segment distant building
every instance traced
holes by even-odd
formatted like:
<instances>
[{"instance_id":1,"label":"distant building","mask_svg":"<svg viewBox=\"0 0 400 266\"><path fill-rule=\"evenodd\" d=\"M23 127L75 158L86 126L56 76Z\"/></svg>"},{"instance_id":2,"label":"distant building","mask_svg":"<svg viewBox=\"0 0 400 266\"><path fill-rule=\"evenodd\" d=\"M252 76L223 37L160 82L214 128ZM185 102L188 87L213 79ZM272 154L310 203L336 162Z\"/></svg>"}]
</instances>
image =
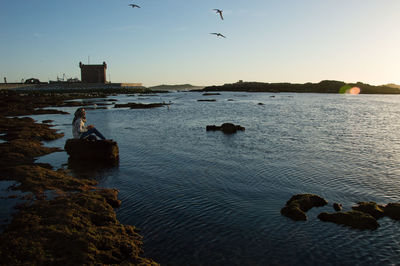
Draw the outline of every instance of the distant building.
<instances>
[{"instance_id":1,"label":"distant building","mask_svg":"<svg viewBox=\"0 0 400 266\"><path fill-rule=\"evenodd\" d=\"M102 65L85 65L80 62L79 65L81 69L81 81L84 83L106 83L106 73L107 65L104 61Z\"/></svg>"}]
</instances>

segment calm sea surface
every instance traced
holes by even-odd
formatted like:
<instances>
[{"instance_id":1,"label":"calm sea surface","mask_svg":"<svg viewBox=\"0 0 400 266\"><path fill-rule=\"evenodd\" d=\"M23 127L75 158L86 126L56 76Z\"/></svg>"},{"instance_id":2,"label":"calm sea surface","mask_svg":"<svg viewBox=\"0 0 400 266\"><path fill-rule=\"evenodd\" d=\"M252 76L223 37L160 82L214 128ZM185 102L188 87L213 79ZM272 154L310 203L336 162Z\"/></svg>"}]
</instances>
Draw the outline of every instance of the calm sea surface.
<instances>
[{"instance_id":1,"label":"calm sea surface","mask_svg":"<svg viewBox=\"0 0 400 266\"><path fill-rule=\"evenodd\" d=\"M101 186L119 189L122 206L116 210L120 222L139 227L144 238L145 255L164 265L375 265L400 264L400 223L387 218L379 220L381 226L375 231L362 231L320 221L316 216L323 211L333 212L332 202L341 202L347 211L359 201L373 201L383 204L400 201L400 96L267 93L224 92L216 96L204 96L198 92L175 92L150 96L124 95L111 96L107 100L116 99L119 103L136 102L147 103L162 102L171 103L170 107L142 110L121 109L87 110L88 124L94 124L105 136L118 141L120 152L120 164L116 168L93 171ZM307 222L295 222L281 215L280 210L291 196L299 193L316 193L330 202L327 206L310 210ZM66 133L64 138L45 145L63 147L66 139L71 137L71 121L75 108L63 108L72 115L56 115L34 116L36 120L54 119L57 128ZM229 136L219 132L205 132L206 125L219 124L230 122L244 126L247 130ZM40 158L39 162L48 162L57 167L66 167L67 155L64 151ZM198 99L216 99L216 102L199 102Z\"/></svg>"}]
</instances>

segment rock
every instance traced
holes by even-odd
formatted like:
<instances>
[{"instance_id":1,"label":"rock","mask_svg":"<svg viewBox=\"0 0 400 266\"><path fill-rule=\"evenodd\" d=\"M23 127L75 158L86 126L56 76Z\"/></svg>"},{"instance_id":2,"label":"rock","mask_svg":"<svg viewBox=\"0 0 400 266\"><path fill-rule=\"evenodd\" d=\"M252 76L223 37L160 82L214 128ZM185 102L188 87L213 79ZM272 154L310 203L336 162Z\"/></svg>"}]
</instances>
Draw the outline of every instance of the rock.
<instances>
[{"instance_id":1,"label":"rock","mask_svg":"<svg viewBox=\"0 0 400 266\"><path fill-rule=\"evenodd\" d=\"M287 202L285 207L281 209L281 214L296 221L307 220L306 212L313 207L318 207L325 206L328 202L324 199L314 194L298 194L291 197L291 199Z\"/></svg>"},{"instance_id":2,"label":"rock","mask_svg":"<svg viewBox=\"0 0 400 266\"><path fill-rule=\"evenodd\" d=\"M225 123L220 126L211 125L207 125L206 127L206 131L215 131L219 130L224 132L225 134L229 134L236 133L238 130L243 131L245 130L245 128L239 125L235 125L231 123Z\"/></svg>"},{"instance_id":3,"label":"rock","mask_svg":"<svg viewBox=\"0 0 400 266\"><path fill-rule=\"evenodd\" d=\"M116 104L115 103L114 108L124 108L129 107L131 109L147 109L161 107L166 104L162 103L152 103L148 104L136 103L128 103L126 104Z\"/></svg>"},{"instance_id":4,"label":"rock","mask_svg":"<svg viewBox=\"0 0 400 266\"><path fill-rule=\"evenodd\" d=\"M400 203L388 203L384 208L384 214L389 217L395 220L400 220Z\"/></svg>"},{"instance_id":5,"label":"rock","mask_svg":"<svg viewBox=\"0 0 400 266\"><path fill-rule=\"evenodd\" d=\"M26 260L32 265L156 265L160 265L144 257L142 237L134 226L120 224L108 197L111 197L113 201L117 201L117 192L98 189L76 193L67 193L50 200L36 200L29 204L20 205L19 212L13 216L13 221L0 236L0 260L2 265L22 265L21 260Z\"/></svg>"},{"instance_id":6,"label":"rock","mask_svg":"<svg viewBox=\"0 0 400 266\"><path fill-rule=\"evenodd\" d=\"M359 211L370 214L372 216L376 219L378 219L384 217L384 206L378 205L377 203L373 202L357 202L358 205L351 208L354 210Z\"/></svg>"},{"instance_id":7,"label":"rock","mask_svg":"<svg viewBox=\"0 0 400 266\"><path fill-rule=\"evenodd\" d=\"M35 159L33 158L37 157L52 153L53 152L60 151L62 150L58 148L54 148L44 147L42 143L36 140L26 139L16 139L4 143L0 143L0 169L3 167L12 166L22 164L32 164Z\"/></svg>"},{"instance_id":8,"label":"rock","mask_svg":"<svg viewBox=\"0 0 400 266\"><path fill-rule=\"evenodd\" d=\"M379 225L376 219L372 216L370 214L354 210L347 212L325 213L327 212L319 213L318 217L321 221L328 222L332 222L338 224L349 226L356 229L363 229L361 230L368 229L373 230L378 229Z\"/></svg>"},{"instance_id":9,"label":"rock","mask_svg":"<svg viewBox=\"0 0 400 266\"><path fill-rule=\"evenodd\" d=\"M307 220L307 216L305 212L301 210L301 208L297 205L288 205L281 209L281 214L296 221L305 221Z\"/></svg>"},{"instance_id":10,"label":"rock","mask_svg":"<svg viewBox=\"0 0 400 266\"><path fill-rule=\"evenodd\" d=\"M119 150L118 146L116 142L111 140L102 140L92 141L85 139L68 139L64 147L71 159L77 160L100 161L106 163L113 164L117 164L119 159Z\"/></svg>"},{"instance_id":11,"label":"rock","mask_svg":"<svg viewBox=\"0 0 400 266\"><path fill-rule=\"evenodd\" d=\"M334 210L337 211L341 211L342 209L342 204L338 203L334 203L333 206Z\"/></svg>"},{"instance_id":12,"label":"rock","mask_svg":"<svg viewBox=\"0 0 400 266\"><path fill-rule=\"evenodd\" d=\"M218 95L222 95L219 93L210 93L207 92L202 94L204 96L209 96Z\"/></svg>"},{"instance_id":13,"label":"rock","mask_svg":"<svg viewBox=\"0 0 400 266\"><path fill-rule=\"evenodd\" d=\"M203 102L216 102L216 99L199 99L196 101Z\"/></svg>"}]
</instances>

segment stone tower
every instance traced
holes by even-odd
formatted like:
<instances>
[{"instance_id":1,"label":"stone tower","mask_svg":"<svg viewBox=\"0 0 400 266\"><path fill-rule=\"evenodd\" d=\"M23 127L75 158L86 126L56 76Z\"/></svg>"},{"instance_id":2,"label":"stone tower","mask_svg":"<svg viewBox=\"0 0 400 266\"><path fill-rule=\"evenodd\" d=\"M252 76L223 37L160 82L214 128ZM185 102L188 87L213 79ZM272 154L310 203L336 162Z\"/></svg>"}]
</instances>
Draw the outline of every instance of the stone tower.
<instances>
[{"instance_id":1,"label":"stone tower","mask_svg":"<svg viewBox=\"0 0 400 266\"><path fill-rule=\"evenodd\" d=\"M84 83L106 83L106 73L107 65L104 61L102 65L85 65L80 62L79 65L81 69L81 81Z\"/></svg>"}]
</instances>

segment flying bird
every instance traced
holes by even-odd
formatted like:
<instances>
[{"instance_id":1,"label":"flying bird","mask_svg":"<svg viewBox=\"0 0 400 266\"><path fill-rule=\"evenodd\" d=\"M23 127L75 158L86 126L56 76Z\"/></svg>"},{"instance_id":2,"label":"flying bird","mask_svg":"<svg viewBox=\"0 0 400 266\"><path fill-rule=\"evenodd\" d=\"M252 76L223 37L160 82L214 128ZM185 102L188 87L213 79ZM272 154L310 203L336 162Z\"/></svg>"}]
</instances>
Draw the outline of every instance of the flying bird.
<instances>
[{"instance_id":1,"label":"flying bird","mask_svg":"<svg viewBox=\"0 0 400 266\"><path fill-rule=\"evenodd\" d=\"M138 7L136 8L140 8L141 7L135 4L129 4L129 6L131 6L133 8Z\"/></svg>"},{"instance_id":2,"label":"flying bird","mask_svg":"<svg viewBox=\"0 0 400 266\"><path fill-rule=\"evenodd\" d=\"M212 9L217 12L216 13L220 15L220 16L223 21L223 17L222 13L223 11L219 9Z\"/></svg>"},{"instance_id":3,"label":"flying bird","mask_svg":"<svg viewBox=\"0 0 400 266\"><path fill-rule=\"evenodd\" d=\"M209 33L220 37L226 38L226 36L225 36L220 33Z\"/></svg>"}]
</instances>

